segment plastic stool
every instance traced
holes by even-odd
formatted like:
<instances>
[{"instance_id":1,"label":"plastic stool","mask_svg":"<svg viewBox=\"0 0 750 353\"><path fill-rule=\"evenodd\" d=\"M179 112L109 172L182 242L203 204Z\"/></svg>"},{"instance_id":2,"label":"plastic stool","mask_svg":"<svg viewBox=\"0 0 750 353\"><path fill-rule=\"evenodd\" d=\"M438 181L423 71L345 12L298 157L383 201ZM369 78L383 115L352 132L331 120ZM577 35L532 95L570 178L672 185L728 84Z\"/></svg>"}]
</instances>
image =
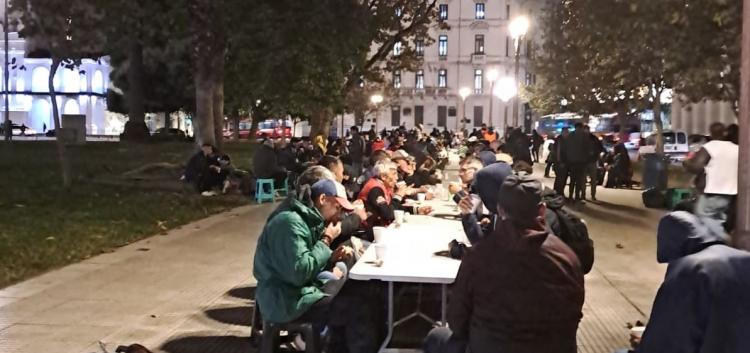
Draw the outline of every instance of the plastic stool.
<instances>
[{"instance_id":1,"label":"plastic stool","mask_svg":"<svg viewBox=\"0 0 750 353\"><path fill-rule=\"evenodd\" d=\"M287 176L284 181L283 183L283 187L281 187L277 189L274 191L283 192L285 197L289 195L289 177Z\"/></svg>"},{"instance_id":2,"label":"plastic stool","mask_svg":"<svg viewBox=\"0 0 750 353\"><path fill-rule=\"evenodd\" d=\"M694 195L690 189L684 189L674 188L672 189L668 189L667 194L667 207L672 210L681 202L692 197Z\"/></svg>"},{"instance_id":3,"label":"plastic stool","mask_svg":"<svg viewBox=\"0 0 750 353\"><path fill-rule=\"evenodd\" d=\"M266 200L271 202L275 201L274 179L257 179L256 183L256 187L255 198L258 203L261 203Z\"/></svg>"},{"instance_id":4,"label":"plastic stool","mask_svg":"<svg viewBox=\"0 0 750 353\"><path fill-rule=\"evenodd\" d=\"M298 333L302 335L305 342L305 352L316 353L320 353L322 348L322 342L320 333L316 331L311 323L296 321L282 324L272 323L266 321L262 321L263 330L260 332L256 331L256 325L260 324L262 319L260 311L256 302L253 315L253 326L250 339L257 338L257 334L261 335L261 341L259 353L274 353L281 343L281 332L285 330L288 334L287 339L292 339L293 335Z\"/></svg>"}]
</instances>

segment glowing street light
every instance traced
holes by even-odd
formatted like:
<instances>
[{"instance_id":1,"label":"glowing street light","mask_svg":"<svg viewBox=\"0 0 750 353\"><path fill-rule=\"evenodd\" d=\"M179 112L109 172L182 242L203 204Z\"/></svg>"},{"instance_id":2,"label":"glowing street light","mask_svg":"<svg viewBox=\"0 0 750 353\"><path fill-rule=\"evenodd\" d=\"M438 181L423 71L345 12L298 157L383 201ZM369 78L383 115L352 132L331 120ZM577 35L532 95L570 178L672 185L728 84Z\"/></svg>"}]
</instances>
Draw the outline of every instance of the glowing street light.
<instances>
[{"instance_id":1,"label":"glowing street light","mask_svg":"<svg viewBox=\"0 0 750 353\"><path fill-rule=\"evenodd\" d=\"M371 103L375 106L376 112L376 116L374 124L376 130L377 128L377 124L379 119L380 111L380 106L379 108L380 103L382 103L384 99L382 95L380 94L375 94L370 97L370 99Z\"/></svg>"},{"instance_id":2,"label":"glowing street light","mask_svg":"<svg viewBox=\"0 0 750 353\"><path fill-rule=\"evenodd\" d=\"M507 103L511 99L517 95L518 90L515 79L511 77L503 77L498 80L494 95L502 100Z\"/></svg>"},{"instance_id":3,"label":"glowing street light","mask_svg":"<svg viewBox=\"0 0 750 353\"><path fill-rule=\"evenodd\" d=\"M459 91L459 96L461 97L463 105L462 110L461 118L462 126L462 130L466 129L465 128L466 122L466 100L471 94L471 89L467 87L462 87ZM458 124L456 124L456 128L458 128Z\"/></svg>"},{"instance_id":4,"label":"glowing street light","mask_svg":"<svg viewBox=\"0 0 750 353\"><path fill-rule=\"evenodd\" d=\"M530 26L529 19L525 16L519 16L512 21L509 26L509 30L512 38L517 40L522 37L526 35Z\"/></svg>"}]
</instances>

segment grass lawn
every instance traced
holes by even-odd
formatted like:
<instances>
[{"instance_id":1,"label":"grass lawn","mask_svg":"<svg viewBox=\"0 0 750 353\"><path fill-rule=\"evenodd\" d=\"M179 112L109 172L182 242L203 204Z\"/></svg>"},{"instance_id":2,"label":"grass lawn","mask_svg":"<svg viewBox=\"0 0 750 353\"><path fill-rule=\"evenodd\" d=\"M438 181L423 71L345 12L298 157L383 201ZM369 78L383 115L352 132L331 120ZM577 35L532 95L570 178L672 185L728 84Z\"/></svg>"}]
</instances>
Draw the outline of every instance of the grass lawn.
<instances>
[{"instance_id":1,"label":"grass lawn","mask_svg":"<svg viewBox=\"0 0 750 353\"><path fill-rule=\"evenodd\" d=\"M70 190L63 190L54 142L14 142L9 144L0 142L0 211L0 288L55 268L81 260L205 217L249 202L249 198L233 197L218 197L206 198L191 192L164 192L98 185L78 180ZM81 178L120 174L148 163L161 162L184 164L197 149L191 143L135 144L103 142L68 148L75 176ZM243 142L225 144L224 152L229 154L237 167L249 170L254 144Z\"/></svg>"}]
</instances>

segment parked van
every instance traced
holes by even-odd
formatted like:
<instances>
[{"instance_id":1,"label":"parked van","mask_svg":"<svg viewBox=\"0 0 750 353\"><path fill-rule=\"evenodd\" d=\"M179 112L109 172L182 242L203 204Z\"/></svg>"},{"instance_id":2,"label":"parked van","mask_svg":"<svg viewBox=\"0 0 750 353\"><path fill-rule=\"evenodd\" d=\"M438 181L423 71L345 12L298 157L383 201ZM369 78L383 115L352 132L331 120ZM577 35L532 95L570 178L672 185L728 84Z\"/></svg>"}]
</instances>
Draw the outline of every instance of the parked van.
<instances>
[{"instance_id":1,"label":"parked van","mask_svg":"<svg viewBox=\"0 0 750 353\"><path fill-rule=\"evenodd\" d=\"M662 133L664 144L664 153L674 162L681 162L686 158L690 151L690 148L688 140L688 135L684 132L680 131L676 132L672 131L665 131ZM646 138L645 143L640 146L639 151L639 158L644 155L656 153L656 134L652 134Z\"/></svg>"}]
</instances>

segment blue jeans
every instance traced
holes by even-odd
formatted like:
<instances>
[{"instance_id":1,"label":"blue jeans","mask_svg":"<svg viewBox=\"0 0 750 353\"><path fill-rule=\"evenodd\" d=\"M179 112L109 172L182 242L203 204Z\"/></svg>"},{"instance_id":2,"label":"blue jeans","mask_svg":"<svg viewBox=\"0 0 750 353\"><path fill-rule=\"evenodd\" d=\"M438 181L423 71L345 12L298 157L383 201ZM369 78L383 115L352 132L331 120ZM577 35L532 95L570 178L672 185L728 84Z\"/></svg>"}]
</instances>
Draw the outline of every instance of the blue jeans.
<instances>
[{"instance_id":1,"label":"blue jeans","mask_svg":"<svg viewBox=\"0 0 750 353\"><path fill-rule=\"evenodd\" d=\"M462 339L458 339L454 337L452 332L449 328L443 327L439 327L430 331L428 335L425 339L423 348L425 353L467 353L467 341Z\"/></svg>"},{"instance_id":2,"label":"blue jeans","mask_svg":"<svg viewBox=\"0 0 750 353\"><path fill-rule=\"evenodd\" d=\"M714 234L722 236L724 240L729 241L729 237L726 233L724 226L724 224L727 220L727 213L734 197L731 195L707 194L703 194L698 197L694 212L701 220Z\"/></svg>"}]
</instances>

